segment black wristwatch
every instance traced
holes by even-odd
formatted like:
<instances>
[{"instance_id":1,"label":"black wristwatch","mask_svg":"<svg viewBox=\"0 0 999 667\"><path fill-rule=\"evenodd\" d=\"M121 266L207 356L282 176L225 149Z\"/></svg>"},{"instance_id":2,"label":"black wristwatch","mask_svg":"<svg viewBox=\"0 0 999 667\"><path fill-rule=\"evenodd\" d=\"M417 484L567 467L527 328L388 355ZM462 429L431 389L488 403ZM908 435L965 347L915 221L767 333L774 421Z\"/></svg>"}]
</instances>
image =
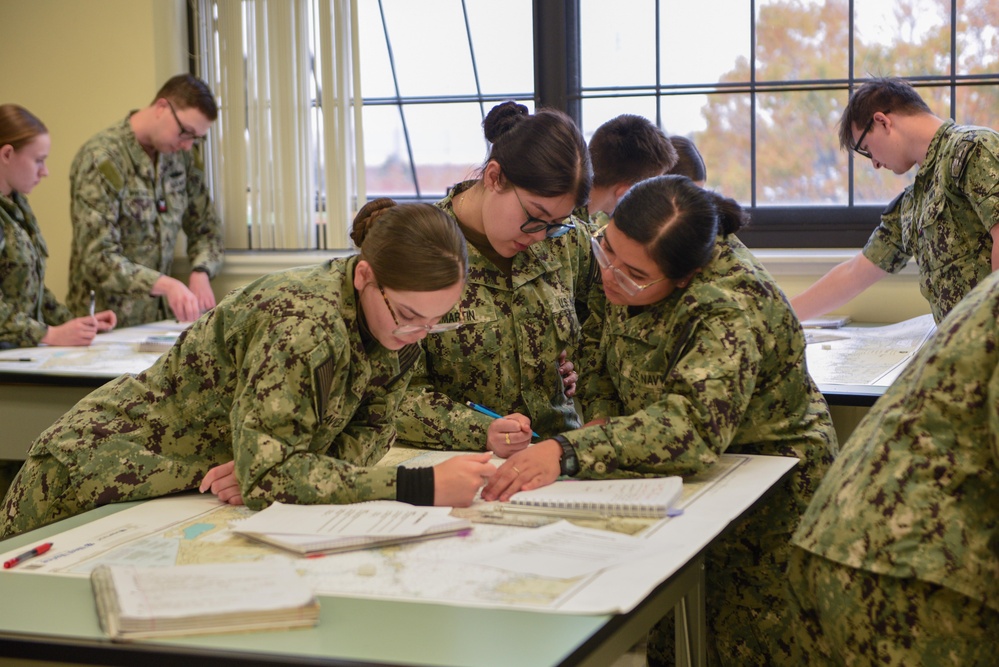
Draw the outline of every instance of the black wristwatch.
<instances>
[{"instance_id":1,"label":"black wristwatch","mask_svg":"<svg viewBox=\"0 0 999 667\"><path fill-rule=\"evenodd\" d=\"M552 438L562 447L562 454L560 460L560 475L574 477L579 471L579 463L576 451L572 444L563 435L557 435Z\"/></svg>"}]
</instances>

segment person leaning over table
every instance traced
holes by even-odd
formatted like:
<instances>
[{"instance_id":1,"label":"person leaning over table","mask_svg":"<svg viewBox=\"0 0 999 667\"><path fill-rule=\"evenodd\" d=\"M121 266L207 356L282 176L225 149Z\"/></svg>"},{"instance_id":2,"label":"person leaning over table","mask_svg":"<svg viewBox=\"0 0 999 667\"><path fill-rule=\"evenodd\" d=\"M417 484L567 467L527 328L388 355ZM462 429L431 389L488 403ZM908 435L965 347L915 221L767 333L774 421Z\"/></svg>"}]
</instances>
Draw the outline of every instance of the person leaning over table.
<instances>
[{"instance_id":1,"label":"person leaning over table","mask_svg":"<svg viewBox=\"0 0 999 667\"><path fill-rule=\"evenodd\" d=\"M972 290L938 326L935 333L852 433L820 485L793 538L788 578L796 605L798 642L804 652L798 665L946 666L994 665L999 658L999 359L999 274L993 273Z\"/></svg>"},{"instance_id":2,"label":"person leaning over table","mask_svg":"<svg viewBox=\"0 0 999 667\"><path fill-rule=\"evenodd\" d=\"M75 318L44 284L48 251L39 226L26 197L48 172L46 162L52 142L46 125L26 109L16 104L2 104L0 108L0 348L33 347L41 344L67 346L88 346L99 331L110 331L116 324L115 312L107 310Z\"/></svg>"},{"instance_id":3,"label":"person leaning over table","mask_svg":"<svg viewBox=\"0 0 999 667\"><path fill-rule=\"evenodd\" d=\"M712 467L723 453L789 456L801 459L792 473L758 509L706 552L709 665L773 665L787 662L782 640L793 620L787 615L783 576L792 533L836 450L836 437L826 403L807 371L803 331L780 288L734 234L748 218L736 202L700 188L687 177L671 175L646 180L634 186L619 203L609 224L591 243L601 267L606 304L594 310L584 329L586 348L580 360L585 372L578 388L588 426L560 434L510 456L482 491L485 500L507 500L512 493L549 484L561 474L588 478L693 475ZM649 665L671 664L674 656L672 611L649 633L648 652Z\"/></svg>"},{"instance_id":4,"label":"person leaning over table","mask_svg":"<svg viewBox=\"0 0 999 667\"><path fill-rule=\"evenodd\" d=\"M637 182L666 173L676 165L678 157L673 145L661 129L644 117L632 114L622 114L601 124L590 139L588 146L593 172L593 186L586 209L587 217L593 219L601 212L609 216L625 193Z\"/></svg>"},{"instance_id":5,"label":"person leaning over table","mask_svg":"<svg viewBox=\"0 0 999 667\"><path fill-rule=\"evenodd\" d=\"M395 499L415 504L468 505L493 469L487 453L416 470L375 465L394 439L393 419L418 357L417 341L436 330L461 293L467 269L466 244L454 221L431 204L396 205L385 198L365 205L354 220L352 236L361 254L265 276L234 292L182 334L175 345L150 368L137 376L125 375L92 392L36 439L0 510L0 537L10 536L108 503L156 497L202 487L229 501L233 495L254 510L276 501L306 504L347 503L375 499ZM226 488L226 478L239 480L236 488Z\"/></svg>"},{"instance_id":6,"label":"person leaning over table","mask_svg":"<svg viewBox=\"0 0 999 667\"><path fill-rule=\"evenodd\" d=\"M900 78L875 78L862 84L852 95L841 117L839 132L840 146L871 160L875 169L884 167L899 175L919 165L914 181L888 205L862 252L831 270L790 302L802 320L817 317L841 306L884 277L900 271L913 256L919 267L921 293L928 300L934 320L938 322L980 281L999 266L999 200L999 133L989 128L956 125L933 114L911 84Z\"/></svg>"},{"instance_id":7,"label":"person leaning over table","mask_svg":"<svg viewBox=\"0 0 999 667\"><path fill-rule=\"evenodd\" d=\"M483 122L484 133L492 148L478 178L458 184L437 205L456 220L469 245L469 277L457 309L448 315L448 321L464 321L462 328L424 339L422 359L396 421L400 444L423 448L490 450L501 456L529 445L533 430L547 436L581 424L572 396L577 378L571 358L579 343L580 325L576 310L585 304L594 275L588 236L580 221L570 216L575 208L588 200L592 178L586 144L573 119L556 110L542 109L531 115L525 106L507 101L490 110ZM464 405L469 400L507 417L494 419Z\"/></svg>"},{"instance_id":8,"label":"person leaning over table","mask_svg":"<svg viewBox=\"0 0 999 667\"><path fill-rule=\"evenodd\" d=\"M112 308L124 327L176 317L177 321L193 321L216 304L209 279L221 268L223 253L222 227L208 191L200 152L193 147L204 138L217 114L216 102L206 83L188 73L169 78L149 106L130 112L124 120L92 137L79 149L71 168L71 214L73 230L68 307L78 315L89 309L91 289L95 292L98 306ZM191 270L187 285L171 276L177 236L184 231Z\"/></svg>"}]
</instances>

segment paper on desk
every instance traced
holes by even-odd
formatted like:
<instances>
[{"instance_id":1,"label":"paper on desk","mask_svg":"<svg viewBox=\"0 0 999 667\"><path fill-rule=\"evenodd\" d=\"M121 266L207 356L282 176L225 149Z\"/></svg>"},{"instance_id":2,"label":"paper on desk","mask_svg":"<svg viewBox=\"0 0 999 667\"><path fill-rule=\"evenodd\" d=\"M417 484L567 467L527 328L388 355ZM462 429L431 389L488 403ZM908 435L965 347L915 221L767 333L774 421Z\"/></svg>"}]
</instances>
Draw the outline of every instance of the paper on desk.
<instances>
[{"instance_id":1,"label":"paper on desk","mask_svg":"<svg viewBox=\"0 0 999 667\"><path fill-rule=\"evenodd\" d=\"M278 502L233 526L244 532L275 534L341 537L352 536L373 536L397 537L417 536L425 533L434 525L453 522L449 507L419 507L396 501L371 501L345 505L288 505Z\"/></svg>"},{"instance_id":2,"label":"paper on desk","mask_svg":"<svg viewBox=\"0 0 999 667\"><path fill-rule=\"evenodd\" d=\"M817 384L873 385L889 385L901 372L925 341L936 329L931 315L925 315L891 325L872 327L845 327L837 330L836 335L844 337L839 340L831 340L819 345L807 345L806 352L808 370Z\"/></svg>"},{"instance_id":3,"label":"paper on desk","mask_svg":"<svg viewBox=\"0 0 999 667\"><path fill-rule=\"evenodd\" d=\"M656 547L637 537L614 532L581 527L564 520L468 551L455 554L453 561L483 565L520 573L562 579L571 579L631 561L638 560L654 552Z\"/></svg>"}]
</instances>

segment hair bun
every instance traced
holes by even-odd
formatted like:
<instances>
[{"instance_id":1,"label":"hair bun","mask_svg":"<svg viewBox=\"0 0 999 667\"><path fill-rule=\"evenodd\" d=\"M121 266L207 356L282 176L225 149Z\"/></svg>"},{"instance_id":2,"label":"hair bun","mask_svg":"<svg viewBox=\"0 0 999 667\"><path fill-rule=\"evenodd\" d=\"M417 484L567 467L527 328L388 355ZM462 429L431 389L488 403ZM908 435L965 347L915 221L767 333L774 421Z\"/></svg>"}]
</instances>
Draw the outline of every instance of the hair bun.
<instances>
[{"instance_id":1,"label":"hair bun","mask_svg":"<svg viewBox=\"0 0 999 667\"><path fill-rule=\"evenodd\" d=\"M397 205L396 201L390 198L383 197L367 202L358 212L354 218L350 234L351 239L357 247L361 247L362 244L367 235L368 231L385 211Z\"/></svg>"},{"instance_id":2,"label":"hair bun","mask_svg":"<svg viewBox=\"0 0 999 667\"><path fill-rule=\"evenodd\" d=\"M482 123L485 137L491 143L518 124L522 119L530 117L530 112L526 106L512 101L507 101L492 108Z\"/></svg>"}]
</instances>

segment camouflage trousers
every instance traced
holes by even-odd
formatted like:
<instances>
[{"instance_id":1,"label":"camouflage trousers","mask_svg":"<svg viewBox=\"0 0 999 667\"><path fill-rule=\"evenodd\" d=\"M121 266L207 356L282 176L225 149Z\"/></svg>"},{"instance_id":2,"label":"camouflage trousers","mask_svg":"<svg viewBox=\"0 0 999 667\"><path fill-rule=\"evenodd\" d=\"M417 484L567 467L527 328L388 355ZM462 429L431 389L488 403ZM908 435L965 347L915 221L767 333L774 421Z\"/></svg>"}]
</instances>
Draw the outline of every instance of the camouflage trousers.
<instances>
[{"instance_id":1,"label":"camouflage trousers","mask_svg":"<svg viewBox=\"0 0 999 667\"><path fill-rule=\"evenodd\" d=\"M24 463L7 492L0 507L0 539L4 539L92 509L93 505L85 506L79 501L67 469L54 458L47 455L37 456L31 455Z\"/></svg>"},{"instance_id":2,"label":"camouflage trousers","mask_svg":"<svg viewBox=\"0 0 999 667\"><path fill-rule=\"evenodd\" d=\"M827 665L898 667L950 667L999 664L999 613L979 601L932 583L877 574L843 565L794 547L789 561L788 582L792 604L799 618L794 649L798 664L823 667Z\"/></svg>"},{"instance_id":3,"label":"camouflage trousers","mask_svg":"<svg viewBox=\"0 0 999 667\"><path fill-rule=\"evenodd\" d=\"M708 549L705 556L706 656L708 665L739 667L792 665L788 640L792 632L785 580L785 561L790 549L789 532L765 533L758 519L744 524ZM646 655L649 667L663 667L675 665L675 644L674 615L672 610L650 630L647 640Z\"/></svg>"}]
</instances>

